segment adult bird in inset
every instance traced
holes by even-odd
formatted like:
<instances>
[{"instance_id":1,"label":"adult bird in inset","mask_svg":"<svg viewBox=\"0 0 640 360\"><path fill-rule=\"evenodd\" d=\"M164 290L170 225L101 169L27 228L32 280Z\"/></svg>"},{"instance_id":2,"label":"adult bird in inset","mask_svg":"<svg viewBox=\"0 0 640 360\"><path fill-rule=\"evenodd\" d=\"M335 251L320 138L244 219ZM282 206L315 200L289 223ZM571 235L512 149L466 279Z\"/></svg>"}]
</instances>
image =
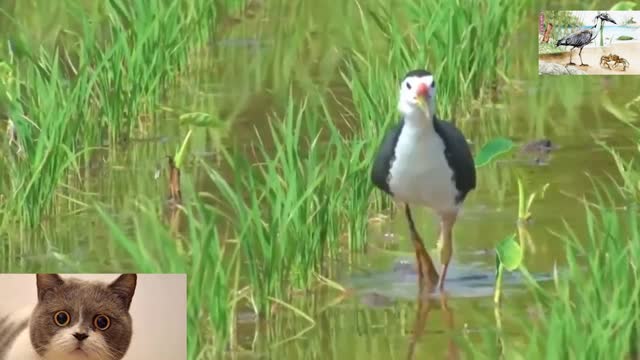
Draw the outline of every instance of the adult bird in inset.
<instances>
[{"instance_id":1,"label":"adult bird in inset","mask_svg":"<svg viewBox=\"0 0 640 360\"><path fill-rule=\"evenodd\" d=\"M583 48L595 39L602 26L604 21L607 21L616 24L614 20L609 17L607 13L599 13L595 18L596 24L590 28L578 31L568 35L560 39L556 42L556 47L563 45L572 47L570 50L570 62L566 65L577 65L572 62L572 50L576 48L580 48L579 55L581 62L581 66L588 66L588 64L584 64L581 55Z\"/></svg>"},{"instance_id":2,"label":"adult bird in inset","mask_svg":"<svg viewBox=\"0 0 640 360\"><path fill-rule=\"evenodd\" d=\"M456 126L437 117L435 105L436 86L434 75L423 69L409 71L400 83L398 109L402 116L398 124L386 134L376 156L371 175L374 185L391 196L397 202L404 203L406 217L408 221L412 242L415 248L418 270L421 282L427 281L429 287L433 287L439 280L438 286L442 291L452 253L452 232L459 211L466 196L476 185L475 165L470 148L464 136ZM411 212L410 205L425 206L434 210L440 216L440 227L439 244L442 268L439 276L416 228Z\"/></svg>"}]
</instances>

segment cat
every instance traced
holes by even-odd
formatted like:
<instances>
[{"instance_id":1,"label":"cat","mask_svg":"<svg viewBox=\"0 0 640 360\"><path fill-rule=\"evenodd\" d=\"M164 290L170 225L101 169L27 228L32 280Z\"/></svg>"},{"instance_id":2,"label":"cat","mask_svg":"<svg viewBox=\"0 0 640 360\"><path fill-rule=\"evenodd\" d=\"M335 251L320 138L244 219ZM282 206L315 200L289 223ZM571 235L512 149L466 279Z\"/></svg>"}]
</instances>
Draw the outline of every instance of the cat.
<instances>
[{"instance_id":1,"label":"cat","mask_svg":"<svg viewBox=\"0 0 640 360\"><path fill-rule=\"evenodd\" d=\"M133 333L132 328L132 320L129 310L135 291L137 279L136 274L123 274L109 284L69 278L65 280L56 274L36 274L37 303L30 314L0 317L0 360L119 360L123 358L129 347Z\"/></svg>"}]
</instances>

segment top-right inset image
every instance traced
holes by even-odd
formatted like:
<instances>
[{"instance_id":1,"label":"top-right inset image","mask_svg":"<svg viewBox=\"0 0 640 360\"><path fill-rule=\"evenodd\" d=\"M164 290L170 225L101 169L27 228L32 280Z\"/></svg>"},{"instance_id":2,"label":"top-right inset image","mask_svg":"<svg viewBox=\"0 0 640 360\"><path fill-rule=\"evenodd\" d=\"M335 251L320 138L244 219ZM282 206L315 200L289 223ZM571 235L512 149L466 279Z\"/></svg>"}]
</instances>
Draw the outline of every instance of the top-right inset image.
<instances>
[{"instance_id":1,"label":"top-right inset image","mask_svg":"<svg viewBox=\"0 0 640 360\"><path fill-rule=\"evenodd\" d=\"M539 14L539 75L640 75L640 11L544 11Z\"/></svg>"}]
</instances>

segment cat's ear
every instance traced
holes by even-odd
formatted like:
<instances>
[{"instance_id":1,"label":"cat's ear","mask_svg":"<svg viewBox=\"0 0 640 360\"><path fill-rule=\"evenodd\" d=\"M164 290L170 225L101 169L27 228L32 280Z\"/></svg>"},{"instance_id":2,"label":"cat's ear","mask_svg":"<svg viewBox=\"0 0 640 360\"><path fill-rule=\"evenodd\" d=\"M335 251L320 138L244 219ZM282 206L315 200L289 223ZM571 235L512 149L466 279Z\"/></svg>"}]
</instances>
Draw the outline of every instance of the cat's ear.
<instances>
[{"instance_id":1,"label":"cat's ear","mask_svg":"<svg viewBox=\"0 0 640 360\"><path fill-rule=\"evenodd\" d=\"M36 274L36 280L37 288L38 300L41 301L46 293L47 292L55 288L64 284L63 279L57 274Z\"/></svg>"},{"instance_id":2,"label":"cat's ear","mask_svg":"<svg viewBox=\"0 0 640 360\"><path fill-rule=\"evenodd\" d=\"M124 274L119 276L116 280L109 285L109 290L110 289L123 301L126 308L128 310L130 306L135 291L137 280L137 274Z\"/></svg>"}]
</instances>

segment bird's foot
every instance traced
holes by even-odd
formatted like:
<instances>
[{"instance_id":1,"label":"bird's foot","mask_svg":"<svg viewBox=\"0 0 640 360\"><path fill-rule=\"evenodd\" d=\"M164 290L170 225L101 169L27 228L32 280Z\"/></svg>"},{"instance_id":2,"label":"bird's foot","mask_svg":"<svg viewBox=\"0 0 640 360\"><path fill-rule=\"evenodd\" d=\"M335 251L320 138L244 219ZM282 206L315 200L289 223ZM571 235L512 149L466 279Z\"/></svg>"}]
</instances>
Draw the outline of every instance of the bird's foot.
<instances>
[{"instance_id":1,"label":"bird's foot","mask_svg":"<svg viewBox=\"0 0 640 360\"><path fill-rule=\"evenodd\" d=\"M575 63L571 62L566 65L577 65Z\"/></svg>"},{"instance_id":2,"label":"bird's foot","mask_svg":"<svg viewBox=\"0 0 640 360\"><path fill-rule=\"evenodd\" d=\"M583 63L579 66L588 66L590 65L586 64Z\"/></svg>"}]
</instances>

